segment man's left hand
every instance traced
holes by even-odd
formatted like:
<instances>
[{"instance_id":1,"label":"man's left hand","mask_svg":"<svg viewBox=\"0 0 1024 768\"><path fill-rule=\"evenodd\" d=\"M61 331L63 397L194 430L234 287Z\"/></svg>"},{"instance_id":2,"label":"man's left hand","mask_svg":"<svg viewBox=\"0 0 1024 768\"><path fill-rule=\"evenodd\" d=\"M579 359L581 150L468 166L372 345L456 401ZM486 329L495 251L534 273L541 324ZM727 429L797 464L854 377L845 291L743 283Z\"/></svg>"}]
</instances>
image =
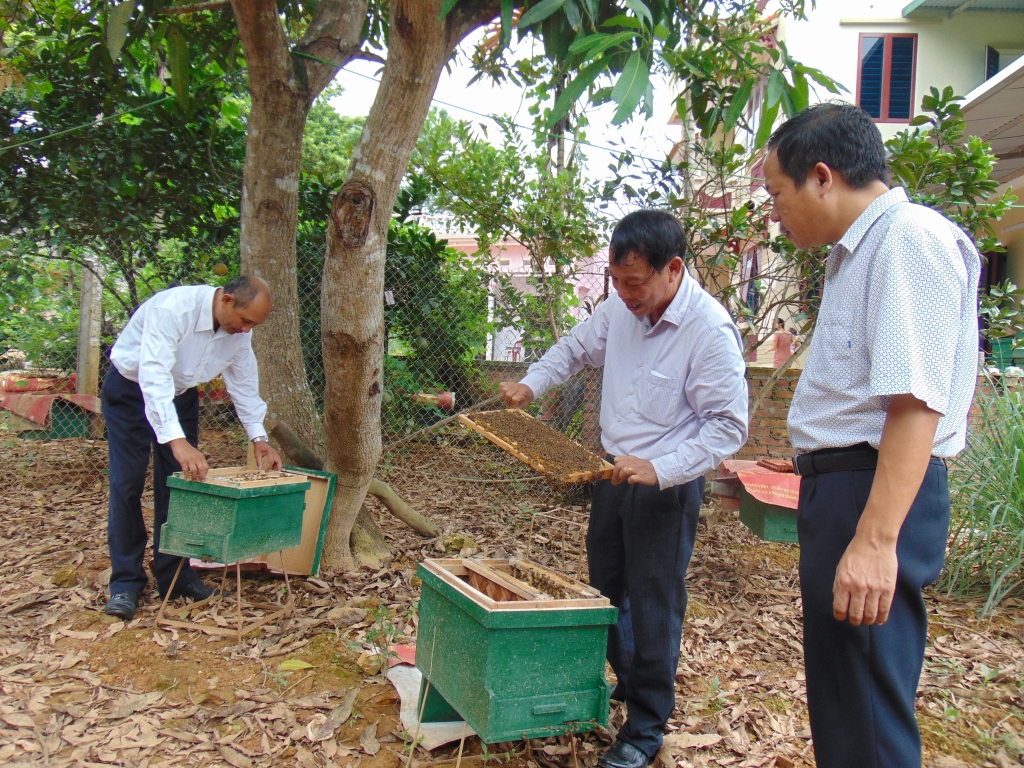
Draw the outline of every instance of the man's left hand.
<instances>
[{"instance_id":1,"label":"man's left hand","mask_svg":"<svg viewBox=\"0 0 1024 768\"><path fill-rule=\"evenodd\" d=\"M612 483L616 485L626 481L631 484L660 485L654 466L651 462L632 456L615 456L614 461L615 466L611 478Z\"/></svg>"},{"instance_id":2,"label":"man's left hand","mask_svg":"<svg viewBox=\"0 0 1024 768\"><path fill-rule=\"evenodd\" d=\"M262 441L253 443L254 456L257 466L262 470L280 470L282 467L282 461L278 453L272 448L268 442Z\"/></svg>"},{"instance_id":3,"label":"man's left hand","mask_svg":"<svg viewBox=\"0 0 1024 768\"><path fill-rule=\"evenodd\" d=\"M854 627L863 624L884 624L888 618L895 590L898 566L895 542L891 545L871 543L861 536L855 536L847 548L838 566L833 587L834 600L833 609L835 618L841 621L847 619Z\"/></svg>"}]
</instances>

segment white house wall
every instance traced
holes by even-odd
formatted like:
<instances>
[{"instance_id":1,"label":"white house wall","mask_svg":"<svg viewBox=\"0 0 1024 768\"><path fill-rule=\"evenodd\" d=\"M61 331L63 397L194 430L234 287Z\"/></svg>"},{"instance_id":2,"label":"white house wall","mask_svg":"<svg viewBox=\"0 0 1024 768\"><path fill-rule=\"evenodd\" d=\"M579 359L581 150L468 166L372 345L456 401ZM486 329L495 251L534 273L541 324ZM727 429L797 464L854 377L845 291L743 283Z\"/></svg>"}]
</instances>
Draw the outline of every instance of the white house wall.
<instances>
[{"instance_id":1,"label":"white house wall","mask_svg":"<svg viewBox=\"0 0 1024 768\"><path fill-rule=\"evenodd\" d=\"M940 90L949 84L959 96L965 95L985 80L987 45L999 50L1024 49L1024 13L990 12L985 11L960 13L951 19L943 15L902 19L901 12L909 0L877 0L870 2L855 0L820 0L812 10L808 2L807 21L781 20L779 37L798 61L821 70L845 86L850 91L838 97L853 102L856 97L859 56L859 37L861 33L918 33L914 100L915 115L920 112L921 99L933 85ZM887 140L906 127L906 123L878 123L883 136ZM835 98L819 87L819 98Z\"/></svg>"}]
</instances>

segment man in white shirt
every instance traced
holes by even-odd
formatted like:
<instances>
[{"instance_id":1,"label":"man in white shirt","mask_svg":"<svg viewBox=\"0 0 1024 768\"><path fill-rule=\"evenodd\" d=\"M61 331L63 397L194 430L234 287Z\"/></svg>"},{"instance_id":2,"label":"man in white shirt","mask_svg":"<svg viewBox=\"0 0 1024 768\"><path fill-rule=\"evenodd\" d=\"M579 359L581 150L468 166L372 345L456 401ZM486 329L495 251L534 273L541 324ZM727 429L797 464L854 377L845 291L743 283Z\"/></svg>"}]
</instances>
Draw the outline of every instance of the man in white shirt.
<instances>
[{"instance_id":1,"label":"man in white shirt","mask_svg":"<svg viewBox=\"0 0 1024 768\"><path fill-rule=\"evenodd\" d=\"M946 548L950 510L945 459L956 455L965 445L968 414L976 384L978 353L977 294L981 260L969 236L938 212L910 202L903 188L887 188L884 144L868 114L851 104L826 103L810 107L781 126L770 139L765 167L766 187L774 201L772 217L800 249L835 243L827 258L822 300L806 364L789 410L788 425L797 456L793 464L801 479L798 522L807 696L816 763L821 768L920 768L921 746L914 702L927 640L927 613L921 590L939 576Z\"/></svg>"},{"instance_id":2,"label":"man in white shirt","mask_svg":"<svg viewBox=\"0 0 1024 768\"><path fill-rule=\"evenodd\" d=\"M675 707L675 680L687 596L684 579L694 545L706 474L746 442L748 398L740 334L725 309L698 285L685 269L686 239L682 225L667 211L636 211L622 219L613 232L609 248L609 269L616 293L600 304L592 315L553 346L519 383L505 382L500 387L508 407L523 407L585 366L604 367L600 419L603 446L616 467L611 480L595 484L587 542L590 582L619 609L618 623L609 631L608 658L618 678L611 698L628 703L628 717L614 744L598 761L603 768L645 768L659 752L665 726Z\"/></svg>"},{"instance_id":3,"label":"man in white shirt","mask_svg":"<svg viewBox=\"0 0 1024 768\"><path fill-rule=\"evenodd\" d=\"M241 276L221 287L195 286L168 289L153 296L137 309L110 352L111 366L102 390L102 406L107 428L110 490L108 541L112 567L106 613L127 620L133 618L148 580L143 563L148 538L140 507L152 445L153 451L154 520L152 569L162 598L169 588L181 558L159 552L160 528L166 520L169 501L168 476L180 469L188 479L205 480L209 466L198 445L198 385L222 375L240 420L253 444L257 463L264 469L281 469L281 458L268 443L263 423L267 408L259 394L257 364L251 345L251 330L265 320L272 310L270 288L261 278ZM178 579L172 596L200 600L214 593L186 563Z\"/></svg>"}]
</instances>

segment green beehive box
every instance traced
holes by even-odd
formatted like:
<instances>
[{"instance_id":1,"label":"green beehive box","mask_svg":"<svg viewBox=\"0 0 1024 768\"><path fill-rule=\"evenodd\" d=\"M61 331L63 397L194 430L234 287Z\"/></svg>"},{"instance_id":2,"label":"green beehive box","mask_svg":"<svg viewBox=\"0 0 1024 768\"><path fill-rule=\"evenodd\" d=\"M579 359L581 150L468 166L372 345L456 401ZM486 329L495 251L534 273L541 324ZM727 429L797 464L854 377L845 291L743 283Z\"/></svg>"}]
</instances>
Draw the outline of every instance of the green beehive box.
<instances>
[{"instance_id":1,"label":"green beehive box","mask_svg":"<svg viewBox=\"0 0 1024 768\"><path fill-rule=\"evenodd\" d=\"M595 590L530 563L528 568L541 575L541 588L556 596L535 599L536 591L514 577L510 560L425 560L417 570L423 582L420 604L416 664L425 677L424 722L464 718L486 744L593 730L598 725L607 726L610 688L604 673L609 624L616 622L617 610ZM479 577L489 569L508 578L496 584ZM564 585L560 598L556 592Z\"/></svg>"},{"instance_id":2,"label":"green beehive box","mask_svg":"<svg viewBox=\"0 0 1024 768\"><path fill-rule=\"evenodd\" d=\"M50 429L31 430L21 431L18 436L22 439L49 440L86 437L90 437L90 413L84 409L66 400L57 399L52 402L50 409Z\"/></svg>"},{"instance_id":3,"label":"green beehive box","mask_svg":"<svg viewBox=\"0 0 1024 768\"><path fill-rule=\"evenodd\" d=\"M206 482L184 480L179 472L169 477L167 482L171 490L167 521L161 528L160 548L163 553L230 564L297 546L301 542L305 493L311 486L305 475L287 472L267 472L268 478L263 480L235 480L242 473L256 472L245 468L210 470Z\"/></svg>"},{"instance_id":4,"label":"green beehive box","mask_svg":"<svg viewBox=\"0 0 1024 768\"><path fill-rule=\"evenodd\" d=\"M797 526L797 510L760 501L740 485L740 521L757 536L764 541L790 543L798 543Z\"/></svg>"}]
</instances>

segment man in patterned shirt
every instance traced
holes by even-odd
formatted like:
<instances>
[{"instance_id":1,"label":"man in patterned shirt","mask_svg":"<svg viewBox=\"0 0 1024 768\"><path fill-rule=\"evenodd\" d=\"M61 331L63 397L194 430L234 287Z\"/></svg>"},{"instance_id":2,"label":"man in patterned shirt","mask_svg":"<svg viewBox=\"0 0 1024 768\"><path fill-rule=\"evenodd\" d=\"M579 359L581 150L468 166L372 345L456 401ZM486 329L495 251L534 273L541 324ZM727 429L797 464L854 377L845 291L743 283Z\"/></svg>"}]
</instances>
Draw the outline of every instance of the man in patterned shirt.
<instances>
[{"instance_id":1,"label":"man in patterned shirt","mask_svg":"<svg viewBox=\"0 0 1024 768\"><path fill-rule=\"evenodd\" d=\"M902 188L887 188L884 145L868 114L849 104L826 103L811 107L780 126L769 141L764 177L774 201L772 218L800 249L835 243L827 258L822 302L807 361L792 403L788 423L801 482L798 521L807 695L815 755L819 768L920 768L921 748L914 707L927 636L927 617L921 589L936 579L943 563L949 525L949 500L944 460L965 447L967 418L976 383L978 354L977 299L980 258L969 236L936 211L910 202Z\"/></svg>"}]
</instances>

